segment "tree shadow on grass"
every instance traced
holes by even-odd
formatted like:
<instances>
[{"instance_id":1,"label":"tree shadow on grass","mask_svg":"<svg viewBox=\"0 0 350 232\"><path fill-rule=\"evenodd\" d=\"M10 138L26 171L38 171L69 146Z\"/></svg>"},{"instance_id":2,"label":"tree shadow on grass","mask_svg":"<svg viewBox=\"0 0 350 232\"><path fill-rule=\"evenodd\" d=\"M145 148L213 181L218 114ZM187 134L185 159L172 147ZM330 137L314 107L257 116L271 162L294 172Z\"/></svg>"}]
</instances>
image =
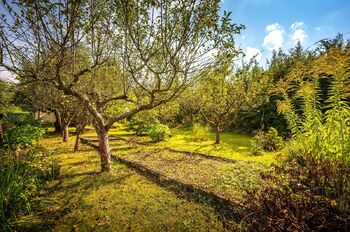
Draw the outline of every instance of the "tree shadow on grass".
<instances>
[{"instance_id":1,"label":"tree shadow on grass","mask_svg":"<svg viewBox=\"0 0 350 232\"><path fill-rule=\"evenodd\" d=\"M89 210L92 206L86 203L85 199L97 189L110 184L123 184L133 173L126 173L116 178L115 176L107 173L102 173L94 171L87 171L83 172L80 172L63 175L56 184L45 189L45 194L41 194L39 207L34 210L36 215L39 215L40 219L27 226L26 231L50 231L55 225L56 227L58 221L67 215L74 212L77 209Z\"/></svg>"}]
</instances>

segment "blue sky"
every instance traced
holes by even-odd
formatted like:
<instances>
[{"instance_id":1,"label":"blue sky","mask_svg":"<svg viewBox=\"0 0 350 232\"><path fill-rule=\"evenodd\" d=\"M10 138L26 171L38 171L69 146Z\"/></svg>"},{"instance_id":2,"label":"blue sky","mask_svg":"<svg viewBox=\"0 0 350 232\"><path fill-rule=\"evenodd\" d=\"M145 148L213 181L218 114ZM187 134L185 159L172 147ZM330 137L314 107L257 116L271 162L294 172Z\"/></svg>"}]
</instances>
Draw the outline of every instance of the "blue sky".
<instances>
[{"instance_id":1,"label":"blue sky","mask_svg":"<svg viewBox=\"0 0 350 232\"><path fill-rule=\"evenodd\" d=\"M345 38L350 39L350 0L223 0L221 4L221 9L232 12L232 17L233 22L246 25L246 29L237 38L237 43L243 50L249 58L258 53L257 57L262 65L271 55L271 50L279 48L288 49L293 47L299 40L305 48L311 48L318 41L325 38L334 38L338 32L344 34Z\"/></svg>"}]
</instances>

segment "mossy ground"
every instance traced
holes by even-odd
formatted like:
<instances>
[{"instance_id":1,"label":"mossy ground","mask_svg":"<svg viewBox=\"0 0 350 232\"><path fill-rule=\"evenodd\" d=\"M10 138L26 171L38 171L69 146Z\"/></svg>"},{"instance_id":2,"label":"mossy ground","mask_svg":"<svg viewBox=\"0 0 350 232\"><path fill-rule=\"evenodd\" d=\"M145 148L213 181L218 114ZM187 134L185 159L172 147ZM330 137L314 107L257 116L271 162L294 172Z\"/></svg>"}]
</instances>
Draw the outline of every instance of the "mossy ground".
<instances>
[{"instance_id":1,"label":"mossy ground","mask_svg":"<svg viewBox=\"0 0 350 232\"><path fill-rule=\"evenodd\" d=\"M99 174L100 166L99 157L95 149L88 146L82 145L79 152L73 154L74 136L72 135L68 143L61 142L61 138L54 136L49 136L41 141L41 145L50 151L48 158L57 160L61 166L61 175L59 179L48 183L47 187L39 193L32 222L27 225L27 229L33 231L165 231L227 231L227 222L223 223L222 218L212 206L204 201L200 202L160 186L147 178L119 163L113 161L111 173ZM236 163L228 163L200 158L196 158L186 161L183 154L174 152L151 155L145 163L151 168L158 168L167 175L195 183L233 196L245 189L259 184L258 172L274 161L275 153L269 153L259 157L249 156L250 137L240 135L224 134L222 138L223 144L213 145L213 135L206 141L196 141L191 139L191 131L180 129L172 130L173 137L161 143L149 143L148 137L137 137L119 128L110 130L111 137L116 136L124 138L128 141L115 140L111 141L112 150L113 154L127 157L140 161L138 156L129 156L132 152L149 150L170 147L178 150L193 151L231 158L240 161ZM95 131L89 130L83 136L95 136ZM250 161L261 158L262 163ZM230 222L232 230L236 222Z\"/></svg>"}]
</instances>

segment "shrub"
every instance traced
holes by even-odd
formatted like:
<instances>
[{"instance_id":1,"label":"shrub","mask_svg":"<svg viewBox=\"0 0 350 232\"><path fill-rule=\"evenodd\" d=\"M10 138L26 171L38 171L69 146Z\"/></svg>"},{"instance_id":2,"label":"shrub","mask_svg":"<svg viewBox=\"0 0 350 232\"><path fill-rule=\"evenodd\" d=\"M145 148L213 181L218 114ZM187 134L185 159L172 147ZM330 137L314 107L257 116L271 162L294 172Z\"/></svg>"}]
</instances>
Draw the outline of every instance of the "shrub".
<instances>
[{"instance_id":1,"label":"shrub","mask_svg":"<svg viewBox=\"0 0 350 232\"><path fill-rule=\"evenodd\" d=\"M45 133L45 130L41 127L34 126L28 124L24 125L16 126L6 131L5 136L5 142L7 146L13 148L28 147L32 146L37 143L40 138L42 138Z\"/></svg>"},{"instance_id":2,"label":"shrub","mask_svg":"<svg viewBox=\"0 0 350 232\"><path fill-rule=\"evenodd\" d=\"M151 124L149 122L145 122L141 120L131 119L127 122L126 126L126 130L129 131L134 131L136 134L138 136L146 134L148 134L149 131L151 127Z\"/></svg>"},{"instance_id":3,"label":"shrub","mask_svg":"<svg viewBox=\"0 0 350 232\"><path fill-rule=\"evenodd\" d=\"M194 137L195 140L202 141L208 140L209 128L207 126L203 126L199 123L194 123L192 127L192 129Z\"/></svg>"},{"instance_id":4,"label":"shrub","mask_svg":"<svg viewBox=\"0 0 350 232\"><path fill-rule=\"evenodd\" d=\"M272 127L267 131L269 132L265 133L261 131L259 131L252 141L252 153L255 155L259 155L261 154L263 150L270 151L276 151L280 150L283 146L283 138L278 135L278 131L274 128Z\"/></svg>"},{"instance_id":5,"label":"shrub","mask_svg":"<svg viewBox=\"0 0 350 232\"><path fill-rule=\"evenodd\" d=\"M158 120L157 122L151 125L149 132L149 136L150 136L152 140L157 142L165 140L166 136L168 136L171 134L170 131L169 127L167 125L161 124Z\"/></svg>"}]
</instances>

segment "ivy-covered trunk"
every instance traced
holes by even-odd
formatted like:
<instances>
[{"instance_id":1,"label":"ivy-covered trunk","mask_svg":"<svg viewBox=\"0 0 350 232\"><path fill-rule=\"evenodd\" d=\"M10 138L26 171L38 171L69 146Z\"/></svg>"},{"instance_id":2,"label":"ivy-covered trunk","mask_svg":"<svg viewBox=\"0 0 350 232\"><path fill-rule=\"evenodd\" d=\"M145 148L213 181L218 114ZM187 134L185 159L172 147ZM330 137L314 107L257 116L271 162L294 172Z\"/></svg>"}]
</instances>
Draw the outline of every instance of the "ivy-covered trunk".
<instances>
[{"instance_id":1,"label":"ivy-covered trunk","mask_svg":"<svg viewBox=\"0 0 350 232\"><path fill-rule=\"evenodd\" d=\"M64 124L63 127L63 131L62 129L63 133L63 142L68 142L69 133L68 128L68 124Z\"/></svg>"},{"instance_id":2,"label":"ivy-covered trunk","mask_svg":"<svg viewBox=\"0 0 350 232\"><path fill-rule=\"evenodd\" d=\"M104 128L97 130L99 145L100 156L101 162L101 172L110 172L111 168L111 155L108 137L108 129Z\"/></svg>"},{"instance_id":3,"label":"ivy-covered trunk","mask_svg":"<svg viewBox=\"0 0 350 232\"><path fill-rule=\"evenodd\" d=\"M216 136L215 144L220 144L221 140L221 132L219 127L218 126L215 130Z\"/></svg>"}]
</instances>

